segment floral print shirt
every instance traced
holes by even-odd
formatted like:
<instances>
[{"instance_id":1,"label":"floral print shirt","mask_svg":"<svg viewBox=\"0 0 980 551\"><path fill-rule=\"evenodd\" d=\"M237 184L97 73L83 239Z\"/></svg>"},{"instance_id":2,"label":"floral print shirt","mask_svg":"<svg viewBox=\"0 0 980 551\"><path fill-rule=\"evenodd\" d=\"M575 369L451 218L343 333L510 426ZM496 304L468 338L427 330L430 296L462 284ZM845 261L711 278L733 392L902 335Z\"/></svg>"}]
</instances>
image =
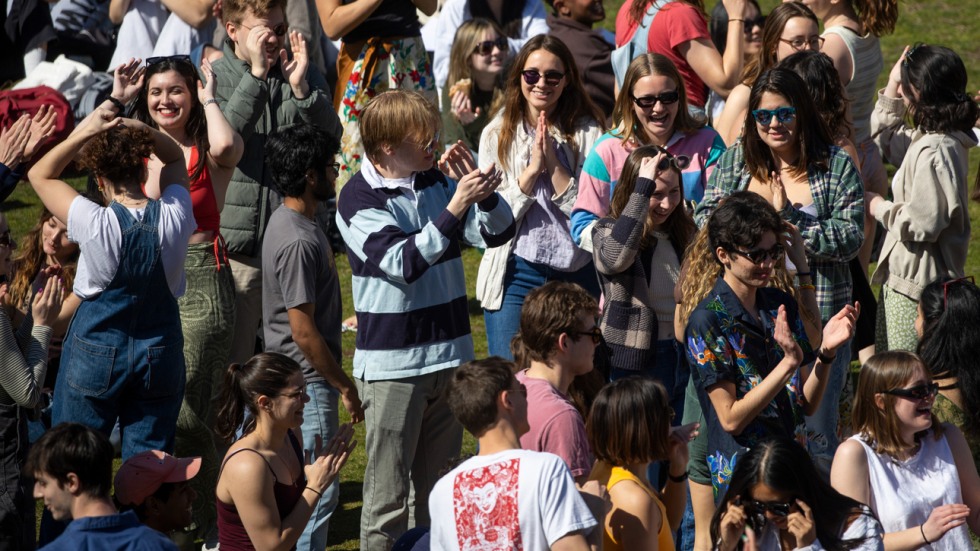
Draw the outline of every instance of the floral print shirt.
<instances>
[{"instance_id":1,"label":"floral print shirt","mask_svg":"<svg viewBox=\"0 0 980 551\"><path fill-rule=\"evenodd\" d=\"M749 313L723 278L719 277L712 291L692 312L685 333L687 358L697 389L707 431L707 458L716 500L724 495L739 456L758 443L770 437L779 436L791 438L812 451L826 444L826 438L807 430L803 411L802 382L799 369L775 398L736 436L723 430L716 411L707 395L707 391L717 384L730 381L735 387L735 398L740 399L764 380L782 359L784 354L773 338L779 305L785 305L788 322L795 339L804 353L803 366L812 363L815 358L797 311L796 301L788 294L773 288L758 289L756 297L759 320Z\"/></svg>"}]
</instances>

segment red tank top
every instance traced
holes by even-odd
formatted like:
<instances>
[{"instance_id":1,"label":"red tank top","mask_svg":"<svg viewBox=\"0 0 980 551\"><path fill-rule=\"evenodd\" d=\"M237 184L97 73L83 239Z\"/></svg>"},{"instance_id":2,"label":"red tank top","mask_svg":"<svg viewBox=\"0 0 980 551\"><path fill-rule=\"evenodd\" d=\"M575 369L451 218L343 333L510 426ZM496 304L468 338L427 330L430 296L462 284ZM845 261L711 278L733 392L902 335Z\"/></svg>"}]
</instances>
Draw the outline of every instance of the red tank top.
<instances>
[{"instance_id":1,"label":"red tank top","mask_svg":"<svg viewBox=\"0 0 980 551\"><path fill-rule=\"evenodd\" d=\"M190 182L190 191L195 219L198 225L197 231L207 231L218 232L220 228L220 212L218 211L211 178L208 165L206 161L198 177ZM199 153L197 146L192 146L188 170L189 175L198 161Z\"/></svg>"}]
</instances>

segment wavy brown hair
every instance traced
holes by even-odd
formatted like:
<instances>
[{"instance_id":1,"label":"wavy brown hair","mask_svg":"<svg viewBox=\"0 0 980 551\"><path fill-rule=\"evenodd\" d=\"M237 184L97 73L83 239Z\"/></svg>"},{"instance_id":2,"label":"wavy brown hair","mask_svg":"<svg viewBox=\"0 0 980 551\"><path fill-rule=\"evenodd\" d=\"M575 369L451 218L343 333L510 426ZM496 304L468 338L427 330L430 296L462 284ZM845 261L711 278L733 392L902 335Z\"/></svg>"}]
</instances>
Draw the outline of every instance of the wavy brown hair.
<instances>
[{"instance_id":1,"label":"wavy brown hair","mask_svg":"<svg viewBox=\"0 0 980 551\"><path fill-rule=\"evenodd\" d=\"M43 250L42 235L43 226L55 216L43 206L37 223L25 235L16 255L13 259L15 271L10 288L10 295L13 300L13 305L19 309L26 311L30 309L31 285L37 275L46 265L46 255ZM67 261L62 263L60 275L65 289L69 292L72 288L80 252L77 244L71 243L74 248L74 252L70 254Z\"/></svg>"},{"instance_id":2,"label":"wavy brown hair","mask_svg":"<svg viewBox=\"0 0 980 551\"><path fill-rule=\"evenodd\" d=\"M526 102L522 93L522 73L530 55L539 50L544 50L556 56L563 64L566 84L553 111L548 118L549 124L555 126L576 151L580 145L574 142L574 132L581 119L588 118L603 126L604 116L590 99L583 86L575 60L565 44L559 38L542 34L529 39L517 54L508 77L503 102L502 123L497 146L498 165L508 170L507 155L513 145L516 129L527 122L529 115Z\"/></svg>"},{"instance_id":3,"label":"wavy brown hair","mask_svg":"<svg viewBox=\"0 0 980 551\"><path fill-rule=\"evenodd\" d=\"M851 4L859 16L860 21L864 26L866 31L877 37L893 33L899 14L899 9L897 0L852 0Z\"/></svg>"},{"instance_id":4,"label":"wavy brown hair","mask_svg":"<svg viewBox=\"0 0 980 551\"><path fill-rule=\"evenodd\" d=\"M137 186L142 182L145 171L144 161L153 151L153 139L148 129L119 126L98 134L88 141L76 157L76 162L80 169L92 172L95 176L103 178L116 185Z\"/></svg>"},{"instance_id":5,"label":"wavy brown hair","mask_svg":"<svg viewBox=\"0 0 980 551\"><path fill-rule=\"evenodd\" d=\"M613 112L613 120L618 129L620 139L624 145L632 141L649 144L649 139L644 128L639 124L632 99L632 90L640 79L651 75L668 77L673 81L679 96L677 113L674 119L674 131L689 134L704 126L704 122L692 116L688 110L688 103L684 82L674 63L668 58L660 54L646 53L638 56L632 60L625 75L621 93L617 96Z\"/></svg>"},{"instance_id":6,"label":"wavy brown hair","mask_svg":"<svg viewBox=\"0 0 980 551\"><path fill-rule=\"evenodd\" d=\"M854 433L863 436L876 453L889 456L896 459L907 446L901 439L899 422L894 412L895 402L901 398L884 392L893 389L900 388L911 382L916 367L920 366L931 381L931 372L919 356L911 352L896 350L876 354L867 360L861 368L854 399L851 420ZM933 412L931 429L937 441L941 436L943 431L941 424ZM921 440L926 431L915 434L915 441ZM876 398L879 394L882 399L882 407L878 406Z\"/></svg>"},{"instance_id":7,"label":"wavy brown hair","mask_svg":"<svg viewBox=\"0 0 980 551\"><path fill-rule=\"evenodd\" d=\"M815 109L826 125L832 139L850 138L853 132L847 116L849 103L846 92L837 74L832 60L825 53L814 51L800 51L780 61L777 67L791 69L803 79L811 94Z\"/></svg>"}]
</instances>

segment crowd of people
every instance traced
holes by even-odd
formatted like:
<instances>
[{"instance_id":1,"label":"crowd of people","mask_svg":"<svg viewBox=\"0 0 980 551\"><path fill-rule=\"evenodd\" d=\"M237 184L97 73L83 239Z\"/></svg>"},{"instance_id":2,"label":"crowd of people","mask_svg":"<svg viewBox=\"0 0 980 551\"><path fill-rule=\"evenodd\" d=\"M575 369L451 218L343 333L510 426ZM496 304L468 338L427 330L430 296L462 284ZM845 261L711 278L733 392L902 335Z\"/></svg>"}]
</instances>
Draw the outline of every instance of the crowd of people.
<instances>
[{"instance_id":1,"label":"crowd of people","mask_svg":"<svg viewBox=\"0 0 980 551\"><path fill-rule=\"evenodd\" d=\"M607 16L602 2L567 0L203 0L194 2L61 0L53 11L45 2L11 2L0 46L18 54L2 73L35 80L58 52L106 73L111 85L74 125L48 104L9 117L0 133L0 198L26 179L43 206L19 245L0 216L0 549L323 550L340 500L339 475L356 447L354 425L365 423L360 549L860 550L969 549L980 543L980 379L972 373L980 347L980 290L965 269L971 229L969 157L980 136L980 98L968 93L966 65L957 53L939 45L908 45L875 89L886 66L879 39L899 21L897 0L810 0L782 3L766 15L754 0L719 0L708 15L703 0L626 0L615 17L615 34L596 28ZM336 255L347 253L355 318L346 319ZM484 314L488 357L478 359L470 319L475 308ZM356 330L352 372L343 369L343 330ZM467 289L463 257L481 255L475 289ZM477 439L476 455L460 458L464 429ZM113 23L120 25L115 43L98 38ZM78 173L88 177L87 191L68 183Z\"/></svg>"}]
</instances>

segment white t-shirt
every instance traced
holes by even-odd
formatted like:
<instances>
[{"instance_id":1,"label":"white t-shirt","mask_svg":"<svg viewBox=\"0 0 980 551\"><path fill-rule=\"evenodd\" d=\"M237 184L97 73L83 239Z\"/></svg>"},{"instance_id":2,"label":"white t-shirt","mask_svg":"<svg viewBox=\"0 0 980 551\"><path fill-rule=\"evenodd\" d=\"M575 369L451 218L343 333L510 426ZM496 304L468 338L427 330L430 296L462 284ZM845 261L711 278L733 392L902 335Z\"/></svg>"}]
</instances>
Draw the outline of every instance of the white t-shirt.
<instances>
[{"instance_id":1,"label":"white t-shirt","mask_svg":"<svg viewBox=\"0 0 980 551\"><path fill-rule=\"evenodd\" d=\"M554 454L515 449L491 455L471 457L439 480L430 495L429 506L432 521L431 548L440 550L479 549L488 551L519 549L547 549L564 536L580 530L588 533L597 523L578 491L564 461Z\"/></svg>"},{"instance_id":2,"label":"white t-shirt","mask_svg":"<svg viewBox=\"0 0 980 551\"><path fill-rule=\"evenodd\" d=\"M132 0L117 33L116 47L109 65L110 72L123 63L134 57L144 59L153 55L154 48L164 24L170 13L160 0Z\"/></svg>"},{"instance_id":3,"label":"white t-shirt","mask_svg":"<svg viewBox=\"0 0 980 551\"><path fill-rule=\"evenodd\" d=\"M118 218L110 208L102 207L82 196L77 196L69 208L67 227L69 240L78 244L81 251L74 283L74 293L83 299L93 298L104 290L115 276L119 263L122 246L122 233ZM197 226L193 213L189 190L179 185L169 185L164 189L161 200L158 230L162 252L162 259L168 285L175 298L181 296L185 289L184 265L189 240ZM126 208L137 220L142 219L145 209Z\"/></svg>"}]
</instances>

